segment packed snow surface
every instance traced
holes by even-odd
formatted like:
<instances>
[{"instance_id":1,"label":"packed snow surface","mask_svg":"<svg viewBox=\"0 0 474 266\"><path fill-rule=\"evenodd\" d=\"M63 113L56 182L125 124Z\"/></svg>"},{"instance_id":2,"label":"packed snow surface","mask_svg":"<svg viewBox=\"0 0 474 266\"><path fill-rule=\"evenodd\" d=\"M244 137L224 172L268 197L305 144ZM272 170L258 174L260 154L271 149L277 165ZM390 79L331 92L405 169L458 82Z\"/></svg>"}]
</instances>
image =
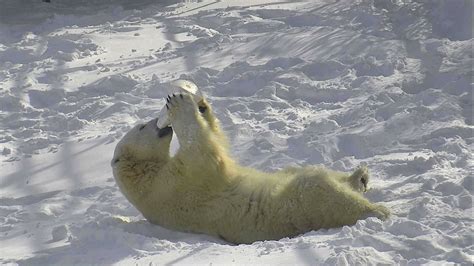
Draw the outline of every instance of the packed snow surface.
<instances>
[{"instance_id":1,"label":"packed snow surface","mask_svg":"<svg viewBox=\"0 0 474 266\"><path fill-rule=\"evenodd\" d=\"M0 0L0 263L26 265L116 264L121 265L203 265L266 264L270 265L471 264L474 256L473 207L473 115L472 0L435 1L345 0L289 1L256 0L250 1L214 1L88 0L16 1ZM133 125L156 117L163 106L167 83L180 78L194 81L210 101L231 141L232 153L242 164L268 171L281 169L289 165L323 164L337 170L350 171L360 164L367 164L372 175L368 199L390 207L394 215L386 221L370 218L342 228L314 231L292 238L236 246L207 236L172 231L148 223L120 193L111 173L110 160L116 143Z\"/></svg>"}]
</instances>

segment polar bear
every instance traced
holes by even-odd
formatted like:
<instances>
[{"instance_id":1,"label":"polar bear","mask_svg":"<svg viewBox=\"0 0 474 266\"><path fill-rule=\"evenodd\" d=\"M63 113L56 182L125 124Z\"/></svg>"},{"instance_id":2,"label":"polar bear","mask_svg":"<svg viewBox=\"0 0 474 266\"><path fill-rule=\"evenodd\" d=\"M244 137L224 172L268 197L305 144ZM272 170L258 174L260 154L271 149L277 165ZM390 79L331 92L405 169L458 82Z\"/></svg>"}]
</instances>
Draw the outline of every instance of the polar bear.
<instances>
[{"instance_id":1,"label":"polar bear","mask_svg":"<svg viewBox=\"0 0 474 266\"><path fill-rule=\"evenodd\" d=\"M389 210L383 206L369 202L362 194L366 189L368 174L366 166L359 168L352 174L341 173L314 166L288 168L280 171L269 173L242 166L232 159L228 151L227 141L209 104L204 100L197 103L187 93L167 97L167 105L172 127L160 128L156 126L156 119L142 125L138 125L128 132L117 145L112 162L113 174L123 194L143 215L149 222L174 230L206 234L220 238L232 243L250 243L260 240L274 240L298 235L311 230L338 227L355 224L357 220L372 216L384 219L389 216ZM169 152L173 130L177 136L181 147L172 158Z\"/></svg>"}]
</instances>

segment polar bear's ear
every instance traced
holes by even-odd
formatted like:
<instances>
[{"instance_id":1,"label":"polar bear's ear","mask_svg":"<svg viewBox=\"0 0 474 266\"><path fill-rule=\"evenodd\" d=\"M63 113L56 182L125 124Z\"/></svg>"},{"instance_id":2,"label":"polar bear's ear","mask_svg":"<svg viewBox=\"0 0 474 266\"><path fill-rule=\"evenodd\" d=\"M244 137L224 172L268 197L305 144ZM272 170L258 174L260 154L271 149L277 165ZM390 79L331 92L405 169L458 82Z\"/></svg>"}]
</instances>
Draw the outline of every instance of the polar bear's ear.
<instances>
[{"instance_id":1,"label":"polar bear's ear","mask_svg":"<svg viewBox=\"0 0 474 266\"><path fill-rule=\"evenodd\" d=\"M119 163L122 157L126 151L126 149L122 143L119 143L116 147L116 148L114 152L113 157L110 163L111 163L112 168L113 167Z\"/></svg>"}]
</instances>

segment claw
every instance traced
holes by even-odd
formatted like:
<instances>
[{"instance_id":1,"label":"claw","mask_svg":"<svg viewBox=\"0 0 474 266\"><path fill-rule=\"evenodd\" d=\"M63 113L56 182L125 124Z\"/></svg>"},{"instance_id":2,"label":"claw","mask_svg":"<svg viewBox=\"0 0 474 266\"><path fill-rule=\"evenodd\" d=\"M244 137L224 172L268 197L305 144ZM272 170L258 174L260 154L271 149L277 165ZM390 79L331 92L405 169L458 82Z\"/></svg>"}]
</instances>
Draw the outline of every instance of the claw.
<instances>
[{"instance_id":1,"label":"claw","mask_svg":"<svg viewBox=\"0 0 474 266\"><path fill-rule=\"evenodd\" d=\"M169 108L168 104L164 105L166 106L167 110L169 110Z\"/></svg>"},{"instance_id":2,"label":"claw","mask_svg":"<svg viewBox=\"0 0 474 266\"><path fill-rule=\"evenodd\" d=\"M177 97L176 96L173 92L173 97Z\"/></svg>"},{"instance_id":3,"label":"claw","mask_svg":"<svg viewBox=\"0 0 474 266\"><path fill-rule=\"evenodd\" d=\"M171 102L170 101L169 95L168 98L166 98L167 103Z\"/></svg>"}]
</instances>

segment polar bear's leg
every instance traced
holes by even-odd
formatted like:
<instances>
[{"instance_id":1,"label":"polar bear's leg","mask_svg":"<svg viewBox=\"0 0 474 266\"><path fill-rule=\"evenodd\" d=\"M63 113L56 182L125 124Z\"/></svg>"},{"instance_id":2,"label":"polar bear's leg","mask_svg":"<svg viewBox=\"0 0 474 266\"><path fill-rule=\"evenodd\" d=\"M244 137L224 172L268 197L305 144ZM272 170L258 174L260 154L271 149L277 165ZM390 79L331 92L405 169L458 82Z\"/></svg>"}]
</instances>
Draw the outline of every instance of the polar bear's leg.
<instances>
[{"instance_id":1,"label":"polar bear's leg","mask_svg":"<svg viewBox=\"0 0 474 266\"><path fill-rule=\"evenodd\" d=\"M381 220L385 220L390 216L390 212L388 208L382 205L376 204L371 203L370 211L365 213L362 217L364 219L370 217L376 217L380 219Z\"/></svg>"},{"instance_id":2,"label":"polar bear's leg","mask_svg":"<svg viewBox=\"0 0 474 266\"><path fill-rule=\"evenodd\" d=\"M360 194L356 192L352 191L347 191L343 193L335 193L335 198L333 195L333 200L338 201L339 205L344 211L336 211L336 214L339 215L341 220L350 219L354 219L353 222L347 221L347 224L354 224L357 220L364 219L370 217L376 217L382 220L384 220L388 218L390 214L389 210L385 207L381 205L372 203L365 198Z\"/></svg>"},{"instance_id":3,"label":"polar bear's leg","mask_svg":"<svg viewBox=\"0 0 474 266\"><path fill-rule=\"evenodd\" d=\"M302 201L303 208L313 222L315 228L331 228L354 224L359 220L369 217L376 217L383 220L389 217L389 210L382 205L374 204L369 201L360 193L353 190L346 185L340 183L328 175L327 172L323 172L316 176L312 176L297 179L298 185L299 195L307 199ZM304 214L299 215L304 217Z\"/></svg>"},{"instance_id":4,"label":"polar bear's leg","mask_svg":"<svg viewBox=\"0 0 474 266\"><path fill-rule=\"evenodd\" d=\"M220 139L220 144L227 149L228 147L228 143L226 135L225 135L220 126L220 124L218 120L214 114L212 108L205 98L203 99L197 103L198 105L199 111L211 130L215 135L216 137Z\"/></svg>"},{"instance_id":5,"label":"polar bear's leg","mask_svg":"<svg viewBox=\"0 0 474 266\"><path fill-rule=\"evenodd\" d=\"M221 131L219 125L219 124L215 116L209 103L204 99L203 99L197 103L198 105L199 110L202 115L202 116L208 124L211 129L215 132L219 132Z\"/></svg>"},{"instance_id":6,"label":"polar bear's leg","mask_svg":"<svg viewBox=\"0 0 474 266\"><path fill-rule=\"evenodd\" d=\"M172 127L178 138L180 147L175 157L185 163L191 171L205 171L222 174L222 172L227 170L229 165L234 163L229 156L223 143L222 138L213 132L210 126L203 117L200 112L197 105L190 95L184 94L167 98L167 104L169 111Z\"/></svg>"}]
</instances>

